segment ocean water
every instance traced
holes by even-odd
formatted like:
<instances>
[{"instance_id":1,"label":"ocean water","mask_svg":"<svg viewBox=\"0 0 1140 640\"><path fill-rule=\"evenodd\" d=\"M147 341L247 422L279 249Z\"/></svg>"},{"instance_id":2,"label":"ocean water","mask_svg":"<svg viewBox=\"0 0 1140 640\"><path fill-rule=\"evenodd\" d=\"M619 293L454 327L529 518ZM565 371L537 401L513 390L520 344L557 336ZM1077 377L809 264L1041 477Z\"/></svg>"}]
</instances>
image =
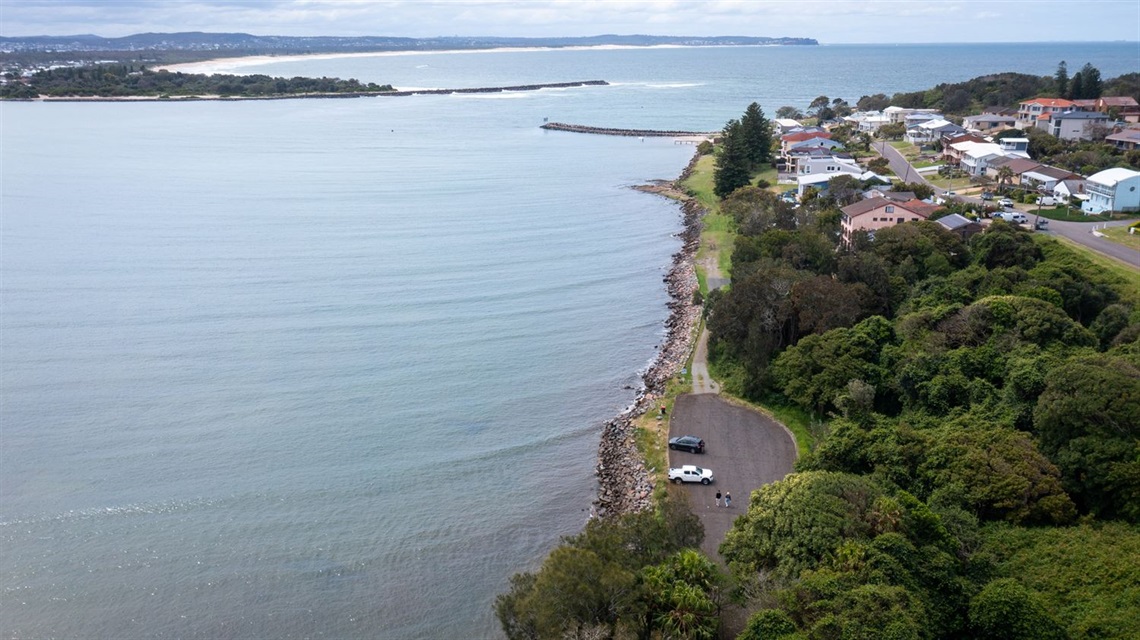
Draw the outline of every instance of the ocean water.
<instances>
[{"instance_id":1,"label":"ocean water","mask_svg":"<svg viewBox=\"0 0 1140 640\"><path fill-rule=\"evenodd\" d=\"M1048 74L1064 58L1072 70L1090 60L1106 78L1137 69L1136 43L1109 44L616 50L442 54L274 62L249 72L351 77L409 87L459 87L602 79L612 86L502 94L260 102L0 104L0 635L15 638L435 638L499 636L490 605L514 572L534 568L559 537L579 531L594 496L593 468L601 423L631 402L639 375L662 338L667 299L661 279L679 245L680 215L676 204L629 187L680 173L694 149L665 139L612 138L542 131L543 119L616 127L716 130L755 99L771 114L783 103L803 107L818 94L855 99L1003 70Z\"/></svg>"}]
</instances>

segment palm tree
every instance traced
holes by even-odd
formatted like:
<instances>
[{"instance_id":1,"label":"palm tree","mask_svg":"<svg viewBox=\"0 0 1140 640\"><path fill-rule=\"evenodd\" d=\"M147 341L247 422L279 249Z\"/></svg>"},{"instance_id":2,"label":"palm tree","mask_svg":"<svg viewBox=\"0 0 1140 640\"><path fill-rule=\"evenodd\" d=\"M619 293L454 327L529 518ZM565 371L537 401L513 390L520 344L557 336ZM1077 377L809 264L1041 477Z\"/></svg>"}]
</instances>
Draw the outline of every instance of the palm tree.
<instances>
[{"instance_id":1,"label":"palm tree","mask_svg":"<svg viewBox=\"0 0 1140 640\"><path fill-rule=\"evenodd\" d=\"M997 172L997 177L1000 191L1004 193L1002 186L1012 182L1014 175L1014 173L1010 167L1006 166L1000 166Z\"/></svg>"}]
</instances>

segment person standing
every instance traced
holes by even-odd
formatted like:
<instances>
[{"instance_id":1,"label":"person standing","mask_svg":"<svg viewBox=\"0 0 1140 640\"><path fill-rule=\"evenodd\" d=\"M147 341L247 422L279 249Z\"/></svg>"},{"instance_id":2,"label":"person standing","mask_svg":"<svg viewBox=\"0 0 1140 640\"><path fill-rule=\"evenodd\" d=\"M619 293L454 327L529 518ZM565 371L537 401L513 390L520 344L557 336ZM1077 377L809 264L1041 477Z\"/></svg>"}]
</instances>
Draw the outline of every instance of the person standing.
<instances>
[{"instance_id":1,"label":"person standing","mask_svg":"<svg viewBox=\"0 0 1140 640\"><path fill-rule=\"evenodd\" d=\"M721 506L722 495L720 491L718 490L715 496L716 500L716 506L719 507Z\"/></svg>"},{"instance_id":2,"label":"person standing","mask_svg":"<svg viewBox=\"0 0 1140 640\"><path fill-rule=\"evenodd\" d=\"M725 507L730 507L731 505L731 496L730 492L726 492L724 498L725 503Z\"/></svg>"}]
</instances>

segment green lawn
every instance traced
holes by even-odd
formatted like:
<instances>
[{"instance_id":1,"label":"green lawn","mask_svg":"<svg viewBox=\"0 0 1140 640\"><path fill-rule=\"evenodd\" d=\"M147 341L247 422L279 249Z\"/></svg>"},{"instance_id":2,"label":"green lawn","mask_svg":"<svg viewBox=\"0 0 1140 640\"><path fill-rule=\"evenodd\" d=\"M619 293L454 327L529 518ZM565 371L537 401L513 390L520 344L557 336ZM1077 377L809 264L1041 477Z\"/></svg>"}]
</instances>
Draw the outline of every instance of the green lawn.
<instances>
[{"instance_id":1,"label":"green lawn","mask_svg":"<svg viewBox=\"0 0 1140 640\"><path fill-rule=\"evenodd\" d=\"M1140 251L1140 231L1129 234L1129 227L1115 227L1102 230L1105 236L1112 241Z\"/></svg>"}]
</instances>

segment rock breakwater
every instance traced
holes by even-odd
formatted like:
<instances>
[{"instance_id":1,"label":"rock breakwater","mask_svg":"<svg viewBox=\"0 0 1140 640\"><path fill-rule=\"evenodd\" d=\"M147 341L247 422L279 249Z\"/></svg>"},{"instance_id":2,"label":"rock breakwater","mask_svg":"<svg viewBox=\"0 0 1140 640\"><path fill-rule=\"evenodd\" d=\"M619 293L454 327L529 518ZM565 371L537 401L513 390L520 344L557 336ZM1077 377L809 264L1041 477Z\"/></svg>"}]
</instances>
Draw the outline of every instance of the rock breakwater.
<instances>
[{"instance_id":1,"label":"rock breakwater","mask_svg":"<svg viewBox=\"0 0 1140 640\"><path fill-rule=\"evenodd\" d=\"M641 511L651 507L655 478L645 467L643 456L637 447L635 419L656 407L666 391L666 384L685 364L693 345L693 334L701 313L701 307L694 303L694 294L699 288L694 266L705 211L695 199L683 195L680 199L684 230L678 236L684 241L681 250L674 254L670 270L664 278L670 298L670 314L666 322L667 336L658 356L642 375L643 386L632 405L604 425L596 469L599 486L595 505L600 518ZM648 187L642 190L659 193L680 193L676 185L690 175L699 157L696 153L690 163L675 182L663 190L660 186Z\"/></svg>"},{"instance_id":2,"label":"rock breakwater","mask_svg":"<svg viewBox=\"0 0 1140 640\"><path fill-rule=\"evenodd\" d=\"M555 122L541 124L542 129L602 135L638 137L713 137L716 133L670 130L622 129L590 126Z\"/></svg>"}]
</instances>

